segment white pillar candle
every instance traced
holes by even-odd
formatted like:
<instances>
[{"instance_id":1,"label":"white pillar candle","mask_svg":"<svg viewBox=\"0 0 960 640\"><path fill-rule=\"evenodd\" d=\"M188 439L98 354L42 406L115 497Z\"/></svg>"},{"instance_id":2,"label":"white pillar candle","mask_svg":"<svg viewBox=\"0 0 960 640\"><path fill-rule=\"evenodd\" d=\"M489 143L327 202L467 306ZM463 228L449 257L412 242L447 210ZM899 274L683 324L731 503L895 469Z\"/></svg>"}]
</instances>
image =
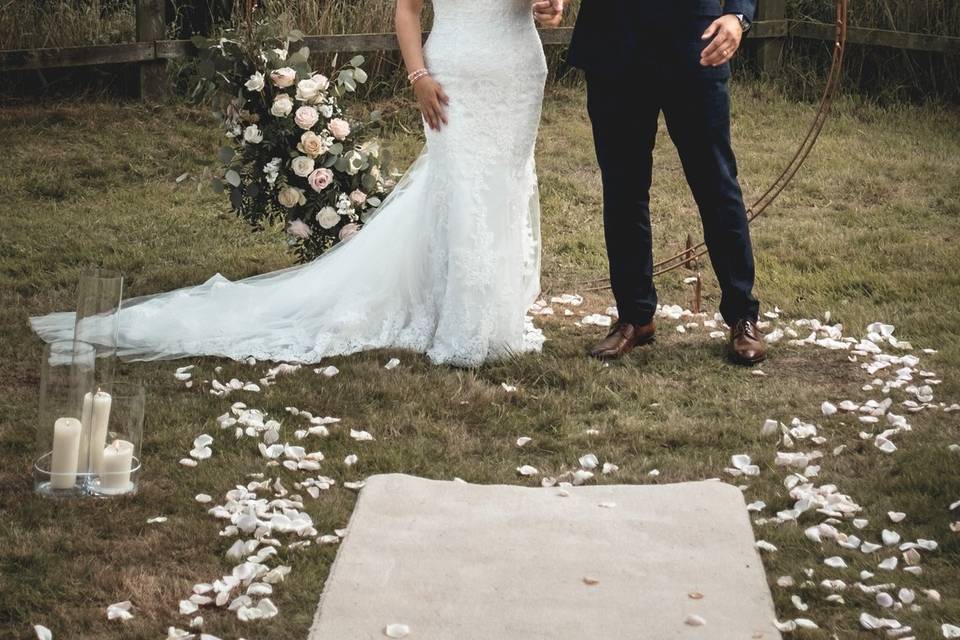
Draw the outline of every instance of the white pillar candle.
<instances>
[{"instance_id":1,"label":"white pillar candle","mask_svg":"<svg viewBox=\"0 0 960 640\"><path fill-rule=\"evenodd\" d=\"M73 487L76 482L82 425L79 419L73 418L60 418L55 421L54 429L53 450L51 456L50 474L51 478L51 487L55 489L68 489Z\"/></svg>"},{"instance_id":2,"label":"white pillar candle","mask_svg":"<svg viewBox=\"0 0 960 640\"><path fill-rule=\"evenodd\" d=\"M89 444L90 452L90 470L95 473L101 473L101 461L106 444L110 414L112 403L112 396L108 393L98 390L93 396L93 404L91 422L91 428Z\"/></svg>"},{"instance_id":3,"label":"white pillar candle","mask_svg":"<svg viewBox=\"0 0 960 640\"><path fill-rule=\"evenodd\" d=\"M102 454L100 470L100 489L127 489L130 483L130 479L134 446L131 442L123 440L116 440L102 450Z\"/></svg>"},{"instance_id":4,"label":"white pillar candle","mask_svg":"<svg viewBox=\"0 0 960 640\"><path fill-rule=\"evenodd\" d=\"M92 425L93 403L93 393L89 392L84 395L81 421L82 427L79 450L78 467L78 472L83 473L88 471L91 457L90 450L90 437Z\"/></svg>"}]
</instances>

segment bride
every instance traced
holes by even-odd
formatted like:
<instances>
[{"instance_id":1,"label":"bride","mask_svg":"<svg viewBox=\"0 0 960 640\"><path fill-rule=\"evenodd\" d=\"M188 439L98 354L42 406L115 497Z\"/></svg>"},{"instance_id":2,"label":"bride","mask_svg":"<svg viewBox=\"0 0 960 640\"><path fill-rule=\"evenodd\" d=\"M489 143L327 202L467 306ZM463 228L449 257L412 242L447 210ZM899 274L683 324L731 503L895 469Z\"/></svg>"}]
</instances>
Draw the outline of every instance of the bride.
<instances>
[{"instance_id":1,"label":"bride","mask_svg":"<svg viewBox=\"0 0 960 640\"><path fill-rule=\"evenodd\" d=\"M402 53L425 124L426 148L362 232L310 264L232 282L218 274L201 285L128 301L121 312L117 354L129 360L153 360L205 355L314 364L324 357L380 348L403 348L425 353L432 362L470 367L515 353L541 349L543 338L532 326L525 312L539 294L540 248L539 206L534 154L547 69L535 22L556 27L562 17L561 0L433 0L435 19L428 41L421 47L420 16L424 0L397 0L396 25ZM74 330L74 313L58 313L30 319L34 330L45 340L70 339Z\"/></svg>"}]
</instances>

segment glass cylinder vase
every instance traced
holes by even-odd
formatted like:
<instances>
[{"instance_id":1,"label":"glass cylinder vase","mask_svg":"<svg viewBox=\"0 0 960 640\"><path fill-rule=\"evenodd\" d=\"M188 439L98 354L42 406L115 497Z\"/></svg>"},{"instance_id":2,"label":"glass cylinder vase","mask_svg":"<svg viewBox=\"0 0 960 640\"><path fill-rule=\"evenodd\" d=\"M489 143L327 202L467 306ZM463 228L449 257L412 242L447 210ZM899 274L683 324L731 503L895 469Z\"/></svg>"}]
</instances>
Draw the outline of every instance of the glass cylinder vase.
<instances>
[{"instance_id":1,"label":"glass cylinder vase","mask_svg":"<svg viewBox=\"0 0 960 640\"><path fill-rule=\"evenodd\" d=\"M119 272L96 268L92 268L82 273L79 281L74 336L76 340L94 345L97 351L97 360L96 383L109 383L114 375L123 287L123 276Z\"/></svg>"},{"instance_id":2,"label":"glass cylinder vase","mask_svg":"<svg viewBox=\"0 0 960 640\"><path fill-rule=\"evenodd\" d=\"M40 494L52 497L67 497L81 494L85 486L89 452L89 439L83 423L83 404L85 395L94 385L96 348L88 343L71 340L53 342L45 346L41 369L41 384L34 470L35 490Z\"/></svg>"},{"instance_id":3,"label":"glass cylinder vase","mask_svg":"<svg viewBox=\"0 0 960 640\"><path fill-rule=\"evenodd\" d=\"M137 490L141 466L141 448L143 433L145 398L144 388L138 381L115 381L98 384L85 400L90 409L89 472L86 489L92 495L103 497L134 494Z\"/></svg>"}]
</instances>

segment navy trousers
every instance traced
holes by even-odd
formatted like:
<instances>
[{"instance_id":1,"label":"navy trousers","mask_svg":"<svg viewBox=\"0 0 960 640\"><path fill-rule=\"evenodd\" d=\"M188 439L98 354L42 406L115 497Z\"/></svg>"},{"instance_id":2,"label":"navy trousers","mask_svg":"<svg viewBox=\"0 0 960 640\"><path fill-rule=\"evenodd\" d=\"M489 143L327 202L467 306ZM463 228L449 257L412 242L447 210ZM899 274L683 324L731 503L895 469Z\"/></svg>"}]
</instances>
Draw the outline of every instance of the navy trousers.
<instances>
[{"instance_id":1,"label":"navy trousers","mask_svg":"<svg viewBox=\"0 0 960 640\"><path fill-rule=\"evenodd\" d=\"M687 180L697 204L711 261L722 291L720 312L729 326L744 318L757 319L760 304L753 295L755 270L746 211L737 177L737 164L731 146L728 71L697 69L687 64L658 71L653 65L638 67L636 71L611 73L597 70L587 71L588 107L593 126L595 146L603 183L603 216L612 287L621 321L644 325L652 320L658 303L654 280L649 195L659 115L663 111L670 137L677 148ZM690 43L698 50L704 45Z\"/></svg>"}]
</instances>

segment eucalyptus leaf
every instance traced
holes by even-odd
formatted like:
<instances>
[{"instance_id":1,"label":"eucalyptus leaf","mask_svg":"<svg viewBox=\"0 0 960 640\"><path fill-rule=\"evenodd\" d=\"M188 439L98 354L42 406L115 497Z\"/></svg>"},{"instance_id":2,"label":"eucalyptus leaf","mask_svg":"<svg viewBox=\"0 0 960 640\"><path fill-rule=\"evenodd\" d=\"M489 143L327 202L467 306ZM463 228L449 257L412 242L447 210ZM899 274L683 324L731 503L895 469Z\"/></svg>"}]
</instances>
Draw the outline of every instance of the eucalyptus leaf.
<instances>
[{"instance_id":1,"label":"eucalyptus leaf","mask_svg":"<svg viewBox=\"0 0 960 640\"><path fill-rule=\"evenodd\" d=\"M349 167L349 162L343 157L338 157L334 165L337 171L346 172Z\"/></svg>"},{"instance_id":2,"label":"eucalyptus leaf","mask_svg":"<svg viewBox=\"0 0 960 640\"><path fill-rule=\"evenodd\" d=\"M367 73L361 68L354 69L354 77L357 82L361 84L365 83L367 81L368 77Z\"/></svg>"},{"instance_id":3,"label":"eucalyptus leaf","mask_svg":"<svg viewBox=\"0 0 960 640\"><path fill-rule=\"evenodd\" d=\"M214 62L208 59L203 59L198 64L197 68L199 75L205 79L210 80L215 76L216 70Z\"/></svg>"},{"instance_id":4,"label":"eucalyptus leaf","mask_svg":"<svg viewBox=\"0 0 960 640\"><path fill-rule=\"evenodd\" d=\"M228 146L224 146L219 149L218 157L222 164L226 164L232 161L235 155L234 149Z\"/></svg>"},{"instance_id":5,"label":"eucalyptus leaf","mask_svg":"<svg viewBox=\"0 0 960 640\"><path fill-rule=\"evenodd\" d=\"M356 55L350 60L350 65L354 67L358 67L364 64L365 60L364 56L360 55Z\"/></svg>"},{"instance_id":6,"label":"eucalyptus leaf","mask_svg":"<svg viewBox=\"0 0 960 640\"><path fill-rule=\"evenodd\" d=\"M344 148L342 143L338 142L330 146L327 152L331 155L337 156L343 153Z\"/></svg>"},{"instance_id":7,"label":"eucalyptus leaf","mask_svg":"<svg viewBox=\"0 0 960 640\"><path fill-rule=\"evenodd\" d=\"M290 42L295 42L303 40L305 38L305 34L301 31L297 29L289 31L287 38Z\"/></svg>"},{"instance_id":8,"label":"eucalyptus leaf","mask_svg":"<svg viewBox=\"0 0 960 640\"><path fill-rule=\"evenodd\" d=\"M224 187L223 182L220 178L213 178L211 181L211 187L214 192L221 195L224 191Z\"/></svg>"},{"instance_id":9,"label":"eucalyptus leaf","mask_svg":"<svg viewBox=\"0 0 960 640\"><path fill-rule=\"evenodd\" d=\"M227 183L234 187L239 187L241 182L241 178L238 172L232 169L227 171L224 178Z\"/></svg>"},{"instance_id":10,"label":"eucalyptus leaf","mask_svg":"<svg viewBox=\"0 0 960 640\"><path fill-rule=\"evenodd\" d=\"M230 198L231 206L235 209L241 209L243 204L243 195L242 190L238 188L233 188L230 193Z\"/></svg>"},{"instance_id":11,"label":"eucalyptus leaf","mask_svg":"<svg viewBox=\"0 0 960 640\"><path fill-rule=\"evenodd\" d=\"M194 35L191 39L191 43L199 50L204 50L209 49L210 44L207 38L206 38L201 35Z\"/></svg>"}]
</instances>

